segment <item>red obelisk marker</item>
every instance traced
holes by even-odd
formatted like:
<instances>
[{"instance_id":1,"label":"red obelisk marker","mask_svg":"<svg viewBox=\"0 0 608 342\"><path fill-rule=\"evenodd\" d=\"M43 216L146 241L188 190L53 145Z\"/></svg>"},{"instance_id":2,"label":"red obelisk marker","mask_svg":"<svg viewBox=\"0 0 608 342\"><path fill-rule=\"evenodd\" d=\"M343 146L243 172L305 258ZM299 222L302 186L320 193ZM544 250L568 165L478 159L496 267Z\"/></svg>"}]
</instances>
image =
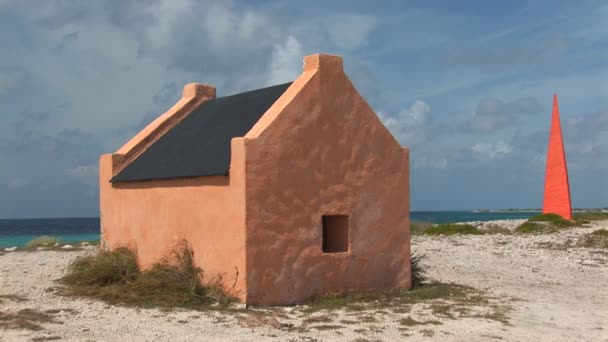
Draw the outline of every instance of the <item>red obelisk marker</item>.
<instances>
[{"instance_id":1,"label":"red obelisk marker","mask_svg":"<svg viewBox=\"0 0 608 342\"><path fill-rule=\"evenodd\" d=\"M571 201L567 168L560 123L557 95L553 96L553 109L546 168L544 196L543 213L551 213L559 215L566 219L571 220L572 216Z\"/></svg>"}]
</instances>

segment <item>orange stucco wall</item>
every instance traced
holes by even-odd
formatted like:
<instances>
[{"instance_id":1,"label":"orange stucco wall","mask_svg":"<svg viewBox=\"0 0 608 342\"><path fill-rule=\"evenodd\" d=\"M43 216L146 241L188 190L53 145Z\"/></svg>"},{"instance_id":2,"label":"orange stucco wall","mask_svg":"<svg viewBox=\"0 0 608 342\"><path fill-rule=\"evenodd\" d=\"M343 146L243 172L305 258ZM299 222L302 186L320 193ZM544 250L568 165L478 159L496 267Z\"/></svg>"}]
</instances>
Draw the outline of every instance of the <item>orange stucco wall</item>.
<instances>
[{"instance_id":1,"label":"orange stucco wall","mask_svg":"<svg viewBox=\"0 0 608 342\"><path fill-rule=\"evenodd\" d=\"M268 111L246 136L246 154L247 302L255 304L281 304L301 302L308 297L330 291L403 288L410 288L409 179L409 150L401 147L383 125L343 72L341 57L314 54L305 59L304 72ZM325 255L322 251L322 218L324 214L350 215L350 252Z\"/></svg>"},{"instance_id":2,"label":"orange stucco wall","mask_svg":"<svg viewBox=\"0 0 608 342\"><path fill-rule=\"evenodd\" d=\"M112 154L102 155L100 161L100 193L102 236L103 245L108 247L121 246L129 246L137 251L138 261L144 268L157 261L171 249L179 239L185 238L190 244L194 252L194 262L205 271L204 277L208 278L223 275L226 286L231 288L236 278L235 294L242 299L246 298L245 265L245 243L244 142L242 138L234 138L231 145L231 165L229 177L220 176L111 184L109 181L112 176Z\"/></svg>"},{"instance_id":3,"label":"orange stucco wall","mask_svg":"<svg viewBox=\"0 0 608 342\"><path fill-rule=\"evenodd\" d=\"M311 296L331 291L406 288L410 287L409 178L409 150L400 146L344 74L341 57L313 54L305 58L304 71L244 137L232 139L230 173L228 177L210 177L111 184L109 179L179 120L197 99L182 101L113 155L102 155L100 162L100 179L102 246L131 246L137 251L140 264L144 267L159 260L181 237L187 239L193 249L196 264L203 268L207 277L226 274L226 287L234 283L235 267L239 273L235 289L240 299L250 304L286 304L300 302ZM322 215L349 215L349 252L329 254L322 253ZM214 89L199 84L200 92L184 92L184 96L200 94L215 95Z\"/></svg>"}]
</instances>

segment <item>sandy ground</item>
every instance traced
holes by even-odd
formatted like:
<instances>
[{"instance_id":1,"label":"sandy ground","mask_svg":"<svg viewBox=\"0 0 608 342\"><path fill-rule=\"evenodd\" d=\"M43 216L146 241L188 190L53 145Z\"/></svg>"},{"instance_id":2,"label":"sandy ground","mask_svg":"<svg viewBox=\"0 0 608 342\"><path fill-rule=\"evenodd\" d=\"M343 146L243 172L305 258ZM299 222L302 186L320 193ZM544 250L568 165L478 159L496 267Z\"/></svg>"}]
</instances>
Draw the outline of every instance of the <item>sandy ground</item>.
<instances>
[{"instance_id":1,"label":"sandy ground","mask_svg":"<svg viewBox=\"0 0 608 342\"><path fill-rule=\"evenodd\" d=\"M584 228L569 229L560 233L534 236L502 235L435 237L413 237L413 250L423 255L422 264L430 278L441 282L467 285L486 292L490 302L504 312L509 321L497 321L480 314L440 315L429 309L438 302L419 303L406 307L371 308L361 311L343 310L308 313L301 307L277 308L265 313L248 309L235 313L180 310L165 312L154 309L143 310L109 305L98 301L61 297L48 290L63 273L68 263L76 257L93 251L64 252L60 251L11 252L0 255L0 341L224 341L395 341L399 340L418 341L608 341L608 251L584 248L547 248L550 244L558 245L568 240L575 241L584 234L602 228L608 228L608 221L598 221ZM6 327L8 317L24 309L33 309L48 315L51 322L38 323L43 330L25 330ZM470 312L483 312L488 304L471 304Z\"/></svg>"}]
</instances>

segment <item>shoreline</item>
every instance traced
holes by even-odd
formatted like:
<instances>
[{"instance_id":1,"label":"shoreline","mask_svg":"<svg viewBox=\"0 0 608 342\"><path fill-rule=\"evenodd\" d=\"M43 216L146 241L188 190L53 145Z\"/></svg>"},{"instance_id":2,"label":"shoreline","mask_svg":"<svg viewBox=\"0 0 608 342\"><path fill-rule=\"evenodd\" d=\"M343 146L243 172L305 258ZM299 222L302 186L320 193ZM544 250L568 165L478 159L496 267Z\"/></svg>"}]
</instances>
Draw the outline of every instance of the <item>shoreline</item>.
<instances>
[{"instance_id":1,"label":"shoreline","mask_svg":"<svg viewBox=\"0 0 608 342\"><path fill-rule=\"evenodd\" d=\"M602 341L608 324L608 294L604 289L608 287L608 250L560 246L567 241L575 241L598 229L608 229L608 221L594 221L582 227L569 228L552 234L500 234L433 236L412 236L412 250L422 256L421 264L428 278L434 281L470 287L484 292L489 304L478 303L456 310L453 301L434 300L403 307L371 307L353 311L345 308L327 311L309 312L298 306L261 309L245 309L228 312L209 310L205 311L144 309L111 305L93 299L62 297L47 289L58 285L53 281L63 275L69 262L79 256L95 252L97 247L88 247L79 251L53 251L13 252L0 255L0 312L5 315L16 314L26 309L43 313L49 317L49 322L38 322L42 330L25 330L0 327L0 334L8 341L30 341L34 338L53 338L62 341L112 341L124 339L132 341L298 341L390 341L407 339L413 341L511 340L526 341L546 340L557 341ZM500 309L508 324L489 316L487 304ZM441 308L450 308L446 315Z\"/></svg>"},{"instance_id":2,"label":"shoreline","mask_svg":"<svg viewBox=\"0 0 608 342\"><path fill-rule=\"evenodd\" d=\"M84 242L90 243L94 241L98 242L100 233L65 234L54 234L47 234L33 235L35 234L20 235L0 236L0 251L11 252L23 249L29 241L41 236L48 236L55 237L59 240L61 245L78 245ZM503 220L478 221L454 222L454 224L468 224L493 223L504 222L508 225L510 221L524 221L526 220L512 219L505 219ZM11 239L20 239L21 243L7 243L4 241ZM97 237L97 239L93 239L93 237Z\"/></svg>"},{"instance_id":3,"label":"shoreline","mask_svg":"<svg viewBox=\"0 0 608 342\"><path fill-rule=\"evenodd\" d=\"M481 220L475 220L452 222L444 222L447 224L466 224L471 225L481 230L486 230L494 228L506 228L513 233L518 226L527 221L527 219L515 218L509 218L507 219ZM97 235L98 239L68 238L69 239L62 238L69 235L55 234L31 235L22 235L32 238L32 239L41 236L49 236L58 237L62 245L77 245L85 242L89 244L96 241L98 243L99 234L93 233L85 233L81 234L71 234L71 236L93 237ZM23 249L29 240L22 240L26 242L19 244L3 244L2 240L8 238L0 236L0 251L11 252ZM414 221L410 220L411 225L412 224L433 225L444 224L444 223L436 223L420 221ZM608 211L592 210L595 212L608 212Z\"/></svg>"}]
</instances>

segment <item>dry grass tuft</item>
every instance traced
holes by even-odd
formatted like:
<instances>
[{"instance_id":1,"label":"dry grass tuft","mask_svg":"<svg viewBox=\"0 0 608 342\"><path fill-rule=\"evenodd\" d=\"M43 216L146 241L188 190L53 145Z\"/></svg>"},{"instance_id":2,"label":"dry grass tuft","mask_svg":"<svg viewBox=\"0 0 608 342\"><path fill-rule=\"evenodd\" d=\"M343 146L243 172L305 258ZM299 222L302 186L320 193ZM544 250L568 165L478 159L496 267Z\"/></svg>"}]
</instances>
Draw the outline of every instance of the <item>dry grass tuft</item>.
<instances>
[{"instance_id":1,"label":"dry grass tuft","mask_svg":"<svg viewBox=\"0 0 608 342\"><path fill-rule=\"evenodd\" d=\"M411 280L413 289L422 286L422 283L426 281L425 273L420 263L424 255L420 255L415 252L411 254Z\"/></svg>"},{"instance_id":2,"label":"dry grass tuft","mask_svg":"<svg viewBox=\"0 0 608 342\"><path fill-rule=\"evenodd\" d=\"M308 302L304 312L329 311L344 309L350 311L361 312L378 308L390 308L394 312L405 313L410 312L412 307L423 303L431 315L452 319L463 317L483 318L498 321L508 325L508 314L510 306L501 304L494 298L488 296L483 292L470 287L456 284L425 283L411 290L393 291L347 292L339 294L330 294L325 296L313 298Z\"/></svg>"},{"instance_id":3,"label":"dry grass tuft","mask_svg":"<svg viewBox=\"0 0 608 342\"><path fill-rule=\"evenodd\" d=\"M138 268L136 258L133 252L126 248L118 248L110 252L100 252L99 254L78 259L70 265L67 275L60 280L65 286L59 292L60 294L82 296L97 298L113 304L120 304L139 307L147 307L207 309L212 305L226 305L234 300L223 287L223 279L219 277L203 283L204 275L203 270L195 266L193 260L193 253L186 241L180 241L170 253L158 263L146 270L142 271Z\"/></svg>"},{"instance_id":4,"label":"dry grass tuft","mask_svg":"<svg viewBox=\"0 0 608 342\"><path fill-rule=\"evenodd\" d=\"M591 248L608 249L608 230L604 229L600 229L584 235L578 242L577 245L578 247Z\"/></svg>"},{"instance_id":5,"label":"dry grass tuft","mask_svg":"<svg viewBox=\"0 0 608 342\"><path fill-rule=\"evenodd\" d=\"M23 309L15 313L10 313L0 312L0 329L21 329L26 330L39 331L44 329L39 323L58 323L52 316L34 309Z\"/></svg>"},{"instance_id":6,"label":"dry grass tuft","mask_svg":"<svg viewBox=\"0 0 608 342\"><path fill-rule=\"evenodd\" d=\"M122 247L109 252L100 252L98 255L81 257L72 262L69 266L67 275L62 278L63 283L74 286L91 286L102 287L114 285L124 285L133 280L139 274L139 270L136 258L133 252L126 248Z\"/></svg>"},{"instance_id":7,"label":"dry grass tuft","mask_svg":"<svg viewBox=\"0 0 608 342\"><path fill-rule=\"evenodd\" d=\"M604 249L608 249L608 230L604 229L600 229L589 233L585 234L580 238L575 240L569 239L559 243L553 243L549 242L543 243L539 243L538 245L544 248L555 250L567 250L571 248L593 248L602 250Z\"/></svg>"},{"instance_id":8,"label":"dry grass tuft","mask_svg":"<svg viewBox=\"0 0 608 342\"><path fill-rule=\"evenodd\" d=\"M441 322L435 320L425 321L418 321L408 316L404 318L399 321L401 325L406 326L429 325L441 325Z\"/></svg>"},{"instance_id":9,"label":"dry grass tuft","mask_svg":"<svg viewBox=\"0 0 608 342\"><path fill-rule=\"evenodd\" d=\"M60 340L61 338L60 336L52 335L48 336L41 336L32 338L32 340L33 342L46 341Z\"/></svg>"},{"instance_id":10,"label":"dry grass tuft","mask_svg":"<svg viewBox=\"0 0 608 342\"><path fill-rule=\"evenodd\" d=\"M420 264L423 255L412 255L412 288L408 290L382 291L352 291L318 296L310 299L302 310L306 313L321 311L325 313L337 310L345 310L352 311L357 317L357 322L366 321L369 316L365 314L371 310L382 310L389 308L393 313L404 314L411 313L414 306L421 307L422 311L437 317L455 319L463 317L487 319L509 324L508 315L512 307L503 300L488 296L482 291L464 285L429 282L424 278L424 271ZM400 322L403 326L427 324L442 324L435 320L416 320L407 316ZM315 317L322 317L325 321L325 315ZM346 324L349 322L340 322Z\"/></svg>"},{"instance_id":11,"label":"dry grass tuft","mask_svg":"<svg viewBox=\"0 0 608 342\"><path fill-rule=\"evenodd\" d=\"M4 302L5 301L24 302L28 300L28 299L21 296L12 294L7 294L9 295L0 295L0 303Z\"/></svg>"}]
</instances>

